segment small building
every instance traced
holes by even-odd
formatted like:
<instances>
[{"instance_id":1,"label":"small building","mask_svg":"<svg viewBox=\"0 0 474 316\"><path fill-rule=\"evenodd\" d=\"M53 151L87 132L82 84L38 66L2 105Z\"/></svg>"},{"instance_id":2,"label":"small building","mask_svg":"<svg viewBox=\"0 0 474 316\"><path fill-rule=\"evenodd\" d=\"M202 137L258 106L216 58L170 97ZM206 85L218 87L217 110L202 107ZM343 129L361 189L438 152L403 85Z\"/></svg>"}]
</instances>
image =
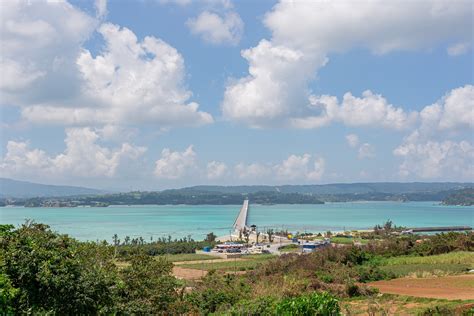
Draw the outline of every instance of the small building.
<instances>
[{"instance_id":1,"label":"small building","mask_svg":"<svg viewBox=\"0 0 474 316\"><path fill-rule=\"evenodd\" d=\"M330 246L331 244L330 240L326 238L326 239L318 241L310 242L309 242L302 244L302 249L303 253L308 253Z\"/></svg>"},{"instance_id":2,"label":"small building","mask_svg":"<svg viewBox=\"0 0 474 316\"><path fill-rule=\"evenodd\" d=\"M230 253L241 252L242 249L245 248L245 245L240 243L230 242L224 242L226 243L216 245L213 251L223 253L223 252Z\"/></svg>"}]
</instances>

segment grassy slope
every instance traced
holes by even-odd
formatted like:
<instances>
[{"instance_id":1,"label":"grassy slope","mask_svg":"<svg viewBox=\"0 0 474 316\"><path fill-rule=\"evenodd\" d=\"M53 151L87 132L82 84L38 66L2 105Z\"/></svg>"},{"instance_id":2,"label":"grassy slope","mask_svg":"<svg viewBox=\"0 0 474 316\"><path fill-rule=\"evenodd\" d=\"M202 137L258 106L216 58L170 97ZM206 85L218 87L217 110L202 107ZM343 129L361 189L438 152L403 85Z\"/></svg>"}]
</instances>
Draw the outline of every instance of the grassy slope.
<instances>
[{"instance_id":1,"label":"grassy slope","mask_svg":"<svg viewBox=\"0 0 474 316\"><path fill-rule=\"evenodd\" d=\"M359 242L362 244L367 244L369 241L365 239L354 238L338 237L331 237L330 239L332 243L341 244L352 244L355 242Z\"/></svg>"},{"instance_id":2,"label":"grassy slope","mask_svg":"<svg viewBox=\"0 0 474 316\"><path fill-rule=\"evenodd\" d=\"M360 297L347 299L343 299L340 303L341 309L349 315L369 314L378 315L417 315L425 311L429 308L435 311L437 307L441 314L450 310L461 312L461 310L469 310L470 306L474 303L474 300L467 301L421 298L386 294L376 296L374 297Z\"/></svg>"},{"instance_id":3,"label":"grassy slope","mask_svg":"<svg viewBox=\"0 0 474 316\"><path fill-rule=\"evenodd\" d=\"M179 265L184 268L189 268L209 270L236 271L250 270L254 269L260 264L275 257L274 255L266 254L260 255L253 255L241 256L245 260L240 260L220 262L190 264Z\"/></svg>"},{"instance_id":4,"label":"grassy slope","mask_svg":"<svg viewBox=\"0 0 474 316\"><path fill-rule=\"evenodd\" d=\"M188 261L201 260L212 260L219 259L219 258L214 256L203 254L194 254L190 253L192 254L177 254L167 255L163 256L169 261L174 262Z\"/></svg>"},{"instance_id":5,"label":"grassy slope","mask_svg":"<svg viewBox=\"0 0 474 316\"><path fill-rule=\"evenodd\" d=\"M414 264L465 264L474 266L474 253L465 251L459 252L453 252L445 254L430 256L421 257L419 256L406 256L394 257L383 260L382 263L384 265L391 265Z\"/></svg>"},{"instance_id":6,"label":"grassy slope","mask_svg":"<svg viewBox=\"0 0 474 316\"><path fill-rule=\"evenodd\" d=\"M423 276L427 274L432 274L437 275L463 273L470 269L474 268L474 253L468 252L454 252L446 254L422 257L409 256L395 257L382 260L381 265L382 270L393 273L397 276L406 276L408 275Z\"/></svg>"}]
</instances>

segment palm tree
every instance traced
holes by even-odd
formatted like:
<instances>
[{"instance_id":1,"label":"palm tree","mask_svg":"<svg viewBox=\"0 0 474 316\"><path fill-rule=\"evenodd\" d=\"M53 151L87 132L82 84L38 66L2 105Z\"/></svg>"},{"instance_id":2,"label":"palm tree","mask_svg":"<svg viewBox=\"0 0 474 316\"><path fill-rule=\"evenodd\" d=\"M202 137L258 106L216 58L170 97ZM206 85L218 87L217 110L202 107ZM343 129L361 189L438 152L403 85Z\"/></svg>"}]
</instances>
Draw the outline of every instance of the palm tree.
<instances>
[{"instance_id":1,"label":"palm tree","mask_svg":"<svg viewBox=\"0 0 474 316\"><path fill-rule=\"evenodd\" d=\"M270 243L274 241L273 240L274 230L272 229L268 229L266 232L268 236L269 241Z\"/></svg>"}]
</instances>

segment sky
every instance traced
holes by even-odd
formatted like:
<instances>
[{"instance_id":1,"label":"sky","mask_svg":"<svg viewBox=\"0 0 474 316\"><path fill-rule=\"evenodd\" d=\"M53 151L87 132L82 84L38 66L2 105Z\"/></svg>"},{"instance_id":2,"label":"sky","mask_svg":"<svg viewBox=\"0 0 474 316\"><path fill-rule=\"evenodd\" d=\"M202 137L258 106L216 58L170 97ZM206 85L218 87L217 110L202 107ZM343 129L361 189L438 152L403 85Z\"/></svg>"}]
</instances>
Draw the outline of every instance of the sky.
<instances>
[{"instance_id":1,"label":"sky","mask_svg":"<svg viewBox=\"0 0 474 316\"><path fill-rule=\"evenodd\" d=\"M211 0L179 0L15 1L0 1L0 116L0 176L41 183L77 185L113 190L156 190L203 184L229 185L252 184L309 184L396 181L474 181L473 2L460 0L371 1Z\"/></svg>"}]
</instances>

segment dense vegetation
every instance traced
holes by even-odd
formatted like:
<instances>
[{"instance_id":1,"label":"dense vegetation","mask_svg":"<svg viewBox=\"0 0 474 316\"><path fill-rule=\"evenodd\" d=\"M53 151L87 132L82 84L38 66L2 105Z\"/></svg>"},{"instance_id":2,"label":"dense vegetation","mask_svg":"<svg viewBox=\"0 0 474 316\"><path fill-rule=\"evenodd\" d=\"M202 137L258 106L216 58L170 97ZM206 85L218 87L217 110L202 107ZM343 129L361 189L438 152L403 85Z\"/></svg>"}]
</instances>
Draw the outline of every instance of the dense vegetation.
<instances>
[{"instance_id":1,"label":"dense vegetation","mask_svg":"<svg viewBox=\"0 0 474 316\"><path fill-rule=\"evenodd\" d=\"M58 198L54 199L48 198L40 198L9 200L8 204L18 205L22 205L30 207L51 206L65 207L74 206L97 206L120 205L177 205L181 204L194 205L236 205L241 204L244 198L250 198L252 203L261 204L319 204L323 203L316 197L311 195L294 193L262 192L253 193L244 195L240 194L226 194L211 192L192 192L192 193L177 191L165 191L163 192L136 192L91 196L68 198Z\"/></svg>"},{"instance_id":2,"label":"dense vegetation","mask_svg":"<svg viewBox=\"0 0 474 316\"><path fill-rule=\"evenodd\" d=\"M457 191L456 191L445 198L442 202L443 204L448 205L470 206L474 205L474 188L467 188L469 189L465 189Z\"/></svg>"},{"instance_id":3,"label":"dense vegetation","mask_svg":"<svg viewBox=\"0 0 474 316\"><path fill-rule=\"evenodd\" d=\"M456 190L458 189L439 190L443 188L451 188L451 186L439 184L430 191L419 191L429 185L425 183L421 186L407 187L412 191L400 192L396 184L360 184L354 188L355 184L346 186L341 184L338 191L330 188L321 189L317 186L282 186L282 192L278 191L280 187L260 187L271 191L254 191L255 187L200 187L169 190L158 192L136 192L68 197L41 197L21 199L5 198L0 200L0 206L11 205L34 207L57 207L96 206L103 207L111 205L176 205L180 204L195 205L232 205L241 204L244 198L249 198L254 204L320 204L326 202L377 201L441 201L445 204L456 205L472 205L474 201L474 189L465 183L466 189ZM376 191L379 186L388 190L390 192ZM296 187L302 192L291 192ZM409 184L398 184L400 186L405 187ZM356 189L362 192L351 192ZM220 188L223 192L215 191ZM243 192L246 188L250 192ZM341 185L345 190L339 189ZM340 193L327 193L332 191Z\"/></svg>"},{"instance_id":4,"label":"dense vegetation","mask_svg":"<svg viewBox=\"0 0 474 316\"><path fill-rule=\"evenodd\" d=\"M431 262L452 263L458 256L456 251L460 251L461 261L474 250L474 233L451 233L425 237L419 243L416 236L386 237L376 239L361 247L352 246L329 248L307 255L290 254L266 260L244 275L234 275L210 271L201 282L186 284L172 276L172 264L163 256L150 256L150 254L167 253L166 249L188 243L191 248L202 245L188 238L180 240L164 239L146 243L140 239L119 241L116 236L114 244L84 242L53 232L45 225L28 222L16 229L8 225L0 226L0 312L15 314L121 314L206 315L212 313L227 315L338 315L341 311L340 301L349 297L370 296L375 293L373 289L357 284L394 277L393 273L384 267L396 266L406 261L416 264L428 264L432 255L450 253ZM213 235L209 234L207 240L201 243L213 243Z\"/></svg>"}]
</instances>

